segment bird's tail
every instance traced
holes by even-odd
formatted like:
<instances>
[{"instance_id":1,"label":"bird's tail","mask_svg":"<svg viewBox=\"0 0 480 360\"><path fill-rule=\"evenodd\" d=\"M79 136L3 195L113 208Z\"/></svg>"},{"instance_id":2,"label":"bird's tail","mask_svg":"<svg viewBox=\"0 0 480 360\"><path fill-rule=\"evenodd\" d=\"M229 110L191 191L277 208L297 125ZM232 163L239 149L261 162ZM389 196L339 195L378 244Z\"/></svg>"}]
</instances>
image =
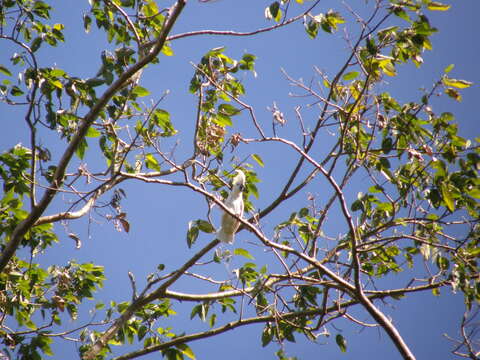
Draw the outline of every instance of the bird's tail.
<instances>
[{"instance_id":1,"label":"bird's tail","mask_svg":"<svg viewBox=\"0 0 480 360\"><path fill-rule=\"evenodd\" d=\"M234 240L234 234L232 233L227 233L222 229L224 228L220 228L220 229L217 233L217 239L224 243L233 244Z\"/></svg>"}]
</instances>

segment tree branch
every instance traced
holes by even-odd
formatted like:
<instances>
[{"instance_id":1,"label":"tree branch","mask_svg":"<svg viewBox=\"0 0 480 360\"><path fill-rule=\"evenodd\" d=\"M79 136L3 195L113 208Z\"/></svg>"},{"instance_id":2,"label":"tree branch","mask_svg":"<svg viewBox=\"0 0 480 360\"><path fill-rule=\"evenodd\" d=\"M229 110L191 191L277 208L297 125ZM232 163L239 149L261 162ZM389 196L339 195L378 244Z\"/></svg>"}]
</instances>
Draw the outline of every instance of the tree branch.
<instances>
[{"instance_id":1,"label":"tree branch","mask_svg":"<svg viewBox=\"0 0 480 360\"><path fill-rule=\"evenodd\" d=\"M63 182L65 171L71 159L88 130L99 114L105 106L119 89L136 73L155 58L161 50L176 20L186 3L186 0L178 0L176 4L172 7L169 15L159 35L151 52L126 70L105 92L102 96L85 116L75 135L72 138L68 146L58 164L49 188L45 192L42 198L38 204L29 214L26 219L19 223L13 231L9 241L0 257L0 271L3 271L13 255L14 255L24 236L44 212L55 196Z\"/></svg>"},{"instance_id":2,"label":"tree branch","mask_svg":"<svg viewBox=\"0 0 480 360\"><path fill-rule=\"evenodd\" d=\"M333 313L343 310L360 303L356 298L342 303L336 303L326 309L318 308L309 310L289 312L284 314L277 314L248 318L230 322L220 327L202 332L177 337L172 340L156 345L152 346L117 357L111 360L126 360L136 358L154 352L167 349L173 346L188 343L197 340L214 336L234 329L243 326L255 323L262 323L278 321L279 319L283 320L294 319L299 317L303 317ZM387 294L377 293L369 296L369 300L391 296L399 295L404 293L406 289L390 290ZM445 281L439 283L426 285L421 287L412 288L410 292L421 291L434 288L445 285Z\"/></svg>"}]
</instances>

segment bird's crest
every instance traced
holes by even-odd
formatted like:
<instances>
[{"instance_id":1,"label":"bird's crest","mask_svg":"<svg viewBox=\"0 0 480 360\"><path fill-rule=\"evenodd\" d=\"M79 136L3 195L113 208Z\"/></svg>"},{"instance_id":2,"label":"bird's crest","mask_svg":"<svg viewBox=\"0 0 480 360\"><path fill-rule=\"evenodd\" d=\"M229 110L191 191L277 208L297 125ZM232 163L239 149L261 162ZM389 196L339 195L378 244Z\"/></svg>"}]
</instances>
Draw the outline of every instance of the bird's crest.
<instances>
[{"instance_id":1,"label":"bird's crest","mask_svg":"<svg viewBox=\"0 0 480 360\"><path fill-rule=\"evenodd\" d=\"M239 170L235 170L236 175L233 180L232 182L232 186L238 185L242 185L244 186L246 182L246 177L243 171Z\"/></svg>"}]
</instances>

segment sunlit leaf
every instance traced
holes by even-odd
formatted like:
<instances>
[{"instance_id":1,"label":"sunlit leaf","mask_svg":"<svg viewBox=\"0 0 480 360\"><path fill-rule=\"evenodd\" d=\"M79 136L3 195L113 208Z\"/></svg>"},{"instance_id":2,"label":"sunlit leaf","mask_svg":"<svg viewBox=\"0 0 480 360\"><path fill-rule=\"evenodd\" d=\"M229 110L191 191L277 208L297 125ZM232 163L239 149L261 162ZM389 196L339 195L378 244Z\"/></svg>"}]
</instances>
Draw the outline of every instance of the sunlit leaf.
<instances>
[{"instance_id":1,"label":"sunlit leaf","mask_svg":"<svg viewBox=\"0 0 480 360\"><path fill-rule=\"evenodd\" d=\"M221 113L218 113L216 117L212 118L213 122L223 127L228 126L232 126L233 124L229 116L225 115Z\"/></svg>"},{"instance_id":2,"label":"sunlit leaf","mask_svg":"<svg viewBox=\"0 0 480 360\"><path fill-rule=\"evenodd\" d=\"M353 71L352 72L346 73L343 77L344 80L347 81L355 79L357 76L358 78L359 72Z\"/></svg>"},{"instance_id":3,"label":"sunlit leaf","mask_svg":"<svg viewBox=\"0 0 480 360\"><path fill-rule=\"evenodd\" d=\"M153 156L154 155L150 153L145 155L145 163L146 167L152 170L159 171L160 171L160 164L159 166L157 159Z\"/></svg>"},{"instance_id":4,"label":"sunlit leaf","mask_svg":"<svg viewBox=\"0 0 480 360\"><path fill-rule=\"evenodd\" d=\"M139 86L136 86L131 92L139 97L143 97L148 95L151 93L148 90L143 87Z\"/></svg>"},{"instance_id":5,"label":"sunlit leaf","mask_svg":"<svg viewBox=\"0 0 480 360\"><path fill-rule=\"evenodd\" d=\"M452 79L447 77L443 77L442 82L447 86L449 86L462 89L462 88L466 88L470 87L473 83L465 80L457 79Z\"/></svg>"},{"instance_id":6,"label":"sunlit leaf","mask_svg":"<svg viewBox=\"0 0 480 360\"><path fill-rule=\"evenodd\" d=\"M166 44L162 47L162 50L161 50L164 55L169 56L173 56L174 54L174 53L170 46Z\"/></svg>"},{"instance_id":7,"label":"sunlit leaf","mask_svg":"<svg viewBox=\"0 0 480 360\"><path fill-rule=\"evenodd\" d=\"M92 126L90 126L87 131L86 135L84 136L88 137L92 137L93 138L98 137L102 134L99 131Z\"/></svg>"},{"instance_id":8,"label":"sunlit leaf","mask_svg":"<svg viewBox=\"0 0 480 360\"><path fill-rule=\"evenodd\" d=\"M246 250L242 248L236 248L234 251L234 253L235 255L239 255L244 257L248 259L254 259L254 257Z\"/></svg>"},{"instance_id":9,"label":"sunlit leaf","mask_svg":"<svg viewBox=\"0 0 480 360\"><path fill-rule=\"evenodd\" d=\"M446 11L450 9L451 5L449 5L434 1L432 1L428 3L427 7L429 10L436 11Z\"/></svg>"},{"instance_id":10,"label":"sunlit leaf","mask_svg":"<svg viewBox=\"0 0 480 360\"><path fill-rule=\"evenodd\" d=\"M194 354L190 347L189 347L185 344L178 344L180 345L176 345L176 348L180 350L180 352L189 358L193 360L195 360L196 359Z\"/></svg>"},{"instance_id":11,"label":"sunlit leaf","mask_svg":"<svg viewBox=\"0 0 480 360\"><path fill-rule=\"evenodd\" d=\"M451 64L447 66L444 70L445 73L449 73L454 67L455 65L453 64Z\"/></svg>"}]
</instances>

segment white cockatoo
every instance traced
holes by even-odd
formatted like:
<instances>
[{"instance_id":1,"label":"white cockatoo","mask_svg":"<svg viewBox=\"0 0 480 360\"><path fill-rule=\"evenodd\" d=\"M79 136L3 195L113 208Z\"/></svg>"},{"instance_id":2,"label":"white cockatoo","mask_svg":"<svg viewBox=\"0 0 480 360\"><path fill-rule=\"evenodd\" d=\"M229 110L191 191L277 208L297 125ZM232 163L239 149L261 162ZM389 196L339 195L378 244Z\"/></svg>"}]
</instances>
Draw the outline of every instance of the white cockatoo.
<instances>
[{"instance_id":1,"label":"white cockatoo","mask_svg":"<svg viewBox=\"0 0 480 360\"><path fill-rule=\"evenodd\" d=\"M243 191L245 187L246 177L242 171L236 169L236 175L233 180L232 185L232 189L224 203L226 207L239 217L243 216L244 207L243 196ZM234 236L240 225L240 221L223 211L221 222L221 227L217 234L217 239L223 242L231 244L234 242Z\"/></svg>"}]
</instances>

